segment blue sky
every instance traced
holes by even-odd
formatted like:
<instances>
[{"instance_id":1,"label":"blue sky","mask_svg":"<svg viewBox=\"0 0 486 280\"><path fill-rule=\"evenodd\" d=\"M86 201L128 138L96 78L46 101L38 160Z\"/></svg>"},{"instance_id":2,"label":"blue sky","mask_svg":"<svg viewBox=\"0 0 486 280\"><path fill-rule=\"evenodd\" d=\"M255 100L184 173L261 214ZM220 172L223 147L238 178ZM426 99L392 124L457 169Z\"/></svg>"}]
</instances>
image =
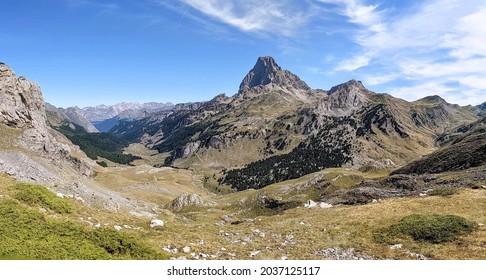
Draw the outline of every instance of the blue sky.
<instances>
[{"instance_id":1,"label":"blue sky","mask_svg":"<svg viewBox=\"0 0 486 280\"><path fill-rule=\"evenodd\" d=\"M362 81L369 90L388 93L409 100L415 100L428 95L439 94L451 103L478 105L486 100L486 0L427 0L423 1L375 0L259 0L19 0L2 2L2 23L0 27L0 61L9 64L17 73L37 82L41 86L46 101L60 107L111 104L126 101L151 102L183 102L208 100L220 93L236 94L240 81L253 66L259 56L269 55L274 57L279 65L298 75L313 88L328 89L332 86L354 78Z\"/></svg>"}]
</instances>

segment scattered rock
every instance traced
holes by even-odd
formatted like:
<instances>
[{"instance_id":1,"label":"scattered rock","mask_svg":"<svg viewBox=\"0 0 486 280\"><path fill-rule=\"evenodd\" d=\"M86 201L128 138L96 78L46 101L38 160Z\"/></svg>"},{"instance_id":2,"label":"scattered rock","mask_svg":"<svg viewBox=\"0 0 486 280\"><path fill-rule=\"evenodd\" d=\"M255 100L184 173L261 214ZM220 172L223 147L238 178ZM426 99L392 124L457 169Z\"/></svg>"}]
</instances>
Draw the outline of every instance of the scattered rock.
<instances>
[{"instance_id":1,"label":"scattered rock","mask_svg":"<svg viewBox=\"0 0 486 280\"><path fill-rule=\"evenodd\" d=\"M478 223L478 226L484 226L484 224L482 223Z\"/></svg>"},{"instance_id":2,"label":"scattered rock","mask_svg":"<svg viewBox=\"0 0 486 280\"><path fill-rule=\"evenodd\" d=\"M132 229L132 227L128 225L123 225L124 228L128 229Z\"/></svg>"},{"instance_id":3,"label":"scattered rock","mask_svg":"<svg viewBox=\"0 0 486 280\"><path fill-rule=\"evenodd\" d=\"M403 246L403 244L396 244L389 247L391 250L401 249Z\"/></svg>"},{"instance_id":4,"label":"scattered rock","mask_svg":"<svg viewBox=\"0 0 486 280\"><path fill-rule=\"evenodd\" d=\"M157 228L164 227L165 224L164 221L157 219L153 219L155 220L151 220L150 225L151 228Z\"/></svg>"},{"instance_id":5,"label":"scattered rock","mask_svg":"<svg viewBox=\"0 0 486 280\"><path fill-rule=\"evenodd\" d=\"M123 229L121 226L115 225L114 228L115 230L119 231Z\"/></svg>"},{"instance_id":6,"label":"scattered rock","mask_svg":"<svg viewBox=\"0 0 486 280\"><path fill-rule=\"evenodd\" d=\"M251 252L250 253L250 257L254 257L261 253L261 251L259 250L255 250Z\"/></svg>"},{"instance_id":7,"label":"scattered rock","mask_svg":"<svg viewBox=\"0 0 486 280\"><path fill-rule=\"evenodd\" d=\"M57 194L56 192L56 196L62 198L64 198L64 194L58 192Z\"/></svg>"},{"instance_id":8,"label":"scattered rock","mask_svg":"<svg viewBox=\"0 0 486 280\"><path fill-rule=\"evenodd\" d=\"M99 228L102 226L100 225L102 224L98 223L94 225L94 227Z\"/></svg>"},{"instance_id":9,"label":"scattered rock","mask_svg":"<svg viewBox=\"0 0 486 280\"><path fill-rule=\"evenodd\" d=\"M372 260L374 259L370 256L362 252L358 252L355 248L352 248L344 249L340 247L332 247L323 250L317 251L316 254L322 256L327 259L342 260Z\"/></svg>"},{"instance_id":10,"label":"scattered rock","mask_svg":"<svg viewBox=\"0 0 486 280\"><path fill-rule=\"evenodd\" d=\"M232 225L237 225L243 223L252 223L256 220L255 219L247 218L243 218L245 219L241 219L236 221L231 222Z\"/></svg>"},{"instance_id":11,"label":"scattered rock","mask_svg":"<svg viewBox=\"0 0 486 280\"><path fill-rule=\"evenodd\" d=\"M164 246L162 249L167 252L173 254L177 254L179 250L177 248L173 248L170 246Z\"/></svg>"},{"instance_id":12,"label":"scattered rock","mask_svg":"<svg viewBox=\"0 0 486 280\"><path fill-rule=\"evenodd\" d=\"M425 193L420 193L419 195L420 197L424 197L428 195Z\"/></svg>"},{"instance_id":13,"label":"scattered rock","mask_svg":"<svg viewBox=\"0 0 486 280\"><path fill-rule=\"evenodd\" d=\"M322 202L319 204L320 208L332 208L333 206L333 205L323 202Z\"/></svg>"},{"instance_id":14,"label":"scattered rock","mask_svg":"<svg viewBox=\"0 0 486 280\"><path fill-rule=\"evenodd\" d=\"M188 246L186 246L182 248L182 252L187 253L189 253L191 250L192 249Z\"/></svg>"},{"instance_id":15,"label":"scattered rock","mask_svg":"<svg viewBox=\"0 0 486 280\"><path fill-rule=\"evenodd\" d=\"M228 215L224 215L220 218L225 222L228 223L232 221L232 218Z\"/></svg>"},{"instance_id":16,"label":"scattered rock","mask_svg":"<svg viewBox=\"0 0 486 280\"><path fill-rule=\"evenodd\" d=\"M305 208L312 208L317 207L317 203L316 202L312 200L308 200L304 205Z\"/></svg>"}]
</instances>

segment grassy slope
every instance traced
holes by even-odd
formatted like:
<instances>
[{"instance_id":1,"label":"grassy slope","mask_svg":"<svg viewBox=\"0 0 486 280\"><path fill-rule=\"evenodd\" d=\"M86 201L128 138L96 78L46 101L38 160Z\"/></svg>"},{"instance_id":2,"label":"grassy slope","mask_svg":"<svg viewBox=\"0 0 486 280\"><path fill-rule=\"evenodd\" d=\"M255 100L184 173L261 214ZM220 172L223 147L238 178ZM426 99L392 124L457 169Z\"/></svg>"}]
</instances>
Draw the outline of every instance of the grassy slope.
<instances>
[{"instance_id":1,"label":"grassy slope","mask_svg":"<svg viewBox=\"0 0 486 280\"><path fill-rule=\"evenodd\" d=\"M316 199L320 193L345 188L349 188L365 180L379 179L388 176L389 170L378 170L366 173L348 169L336 168L310 174L300 178L274 184L259 190L250 190L207 198L218 203L215 207L187 209L178 214L166 215L167 227L160 231L149 231L145 236L150 243L180 249L186 246L191 246L191 253L213 255L218 259L251 259L250 252L257 250L262 252L255 258L262 259L279 259L283 256L293 259L317 259L322 258L317 251L332 247L353 248L376 258L415 259L409 252L419 253L434 259L484 259L486 252L484 245L486 238L486 228L482 226L472 233L452 242L440 244L433 244L415 241L410 238L396 238L393 242L404 244L403 249L390 250L390 240L375 240L376 233L398 222L404 217L413 214L451 214L461 216L477 224L486 224L486 191L482 189L463 189L451 196L434 196L391 199L362 206L346 206L323 209L318 208L308 209L301 207L290 209L275 215L258 216L254 210L251 199L263 194L272 197L278 197L285 201L298 201L302 206L307 199ZM246 222L235 225L221 222L224 215L229 215L233 221L249 218L256 219L252 222ZM316 183L321 179L327 182L324 189L315 189ZM184 256L192 259L189 254L178 252L174 257ZM180 175L174 174L173 180L181 179ZM264 238L257 234L257 230L265 234ZM289 236L293 236L292 242L287 240ZM183 169L178 172L189 172Z\"/></svg>"},{"instance_id":2,"label":"grassy slope","mask_svg":"<svg viewBox=\"0 0 486 280\"><path fill-rule=\"evenodd\" d=\"M0 174L0 259L162 259L167 258L163 253L151 247L139 238L136 234L116 231L112 227L104 226L96 228L80 221L80 216L86 215L84 207L71 200L60 198L46 188L41 186L22 183L18 183L6 176ZM111 219L120 220L114 214ZM110 215L106 213L104 218Z\"/></svg>"}]
</instances>

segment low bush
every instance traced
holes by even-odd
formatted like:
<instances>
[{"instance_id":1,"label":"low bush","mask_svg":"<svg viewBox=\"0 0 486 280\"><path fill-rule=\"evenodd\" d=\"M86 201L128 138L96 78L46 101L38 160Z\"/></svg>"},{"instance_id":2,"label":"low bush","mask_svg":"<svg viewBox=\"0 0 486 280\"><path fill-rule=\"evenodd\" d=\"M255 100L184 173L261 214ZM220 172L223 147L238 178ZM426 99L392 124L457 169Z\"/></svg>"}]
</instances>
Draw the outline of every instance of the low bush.
<instances>
[{"instance_id":1,"label":"low bush","mask_svg":"<svg viewBox=\"0 0 486 280\"><path fill-rule=\"evenodd\" d=\"M18 183L10 187L15 191L14 198L31 206L37 206L45 208L61 214L66 213L71 213L73 210L73 205L68 201L64 199L57 196L46 188L42 186L38 185L23 183Z\"/></svg>"},{"instance_id":2,"label":"low bush","mask_svg":"<svg viewBox=\"0 0 486 280\"><path fill-rule=\"evenodd\" d=\"M127 233L117 231L113 229L96 229L61 219L53 219L38 211L12 200L2 200L0 204L0 259L78 259L104 260L113 259L167 259L165 255L156 251L138 238Z\"/></svg>"},{"instance_id":3,"label":"low bush","mask_svg":"<svg viewBox=\"0 0 486 280\"><path fill-rule=\"evenodd\" d=\"M462 235L471 233L477 226L473 223L462 217L454 215L425 215L413 214L403 218L397 223L385 230L386 234L396 237L400 237L409 236L417 241L424 241L432 243L437 243L450 242L455 240Z\"/></svg>"},{"instance_id":4,"label":"low bush","mask_svg":"<svg viewBox=\"0 0 486 280\"><path fill-rule=\"evenodd\" d=\"M441 187L439 188L433 189L432 191L428 192L429 195L434 196L449 196L457 193L458 192L458 188L452 187Z\"/></svg>"}]
</instances>

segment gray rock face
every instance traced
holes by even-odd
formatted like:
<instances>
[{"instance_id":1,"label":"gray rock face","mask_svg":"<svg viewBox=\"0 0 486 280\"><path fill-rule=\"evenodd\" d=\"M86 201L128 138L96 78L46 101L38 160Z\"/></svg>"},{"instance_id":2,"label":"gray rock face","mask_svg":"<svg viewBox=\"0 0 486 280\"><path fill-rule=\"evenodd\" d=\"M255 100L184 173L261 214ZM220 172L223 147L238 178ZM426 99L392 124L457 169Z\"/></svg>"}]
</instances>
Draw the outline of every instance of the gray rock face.
<instances>
[{"instance_id":1,"label":"gray rock face","mask_svg":"<svg viewBox=\"0 0 486 280\"><path fill-rule=\"evenodd\" d=\"M309 86L297 76L289 71L285 70L278 66L273 58L268 56L263 57L259 57L255 65L251 71L245 77L240 85L238 93L242 93L252 88L259 86L264 86L272 83L280 86L291 87L295 89L306 90L310 90Z\"/></svg>"},{"instance_id":2,"label":"gray rock face","mask_svg":"<svg viewBox=\"0 0 486 280\"><path fill-rule=\"evenodd\" d=\"M13 152L0 152L0 172L5 173L14 178L20 181L36 183L43 183L56 181L60 181L59 177L48 170L40 164L27 156L21 153Z\"/></svg>"},{"instance_id":3,"label":"gray rock face","mask_svg":"<svg viewBox=\"0 0 486 280\"><path fill-rule=\"evenodd\" d=\"M175 211L179 211L186 207L192 206L193 207L202 207L214 205L212 203L206 202L198 195L196 194L181 194L171 202L169 203L168 208Z\"/></svg>"},{"instance_id":4,"label":"gray rock face","mask_svg":"<svg viewBox=\"0 0 486 280\"><path fill-rule=\"evenodd\" d=\"M39 86L27 80L23 77L17 77L14 71L4 64L0 62L0 122L10 127L24 129L21 141L21 145L30 150L48 155L50 157L65 157L69 152L69 147L58 143L50 134L46 119L45 103Z\"/></svg>"},{"instance_id":5,"label":"gray rock face","mask_svg":"<svg viewBox=\"0 0 486 280\"><path fill-rule=\"evenodd\" d=\"M40 88L37 84L29 82L23 77L17 77L14 71L4 64L0 62L0 121L8 126L18 128L26 128L24 127L35 128L46 135L47 128L46 124L45 107Z\"/></svg>"},{"instance_id":6,"label":"gray rock face","mask_svg":"<svg viewBox=\"0 0 486 280\"><path fill-rule=\"evenodd\" d=\"M329 90L328 94L328 98L320 105L322 109L325 109L325 111L339 113L339 111L347 113L348 112L356 110L363 107L369 103L368 92L369 92L363 85L360 81L352 80L347 82L333 87Z\"/></svg>"},{"instance_id":7,"label":"gray rock face","mask_svg":"<svg viewBox=\"0 0 486 280\"><path fill-rule=\"evenodd\" d=\"M199 148L200 144L200 142L198 141L196 142L190 142L188 143L183 147L175 151L174 156L176 158L184 158L193 153Z\"/></svg>"}]
</instances>

